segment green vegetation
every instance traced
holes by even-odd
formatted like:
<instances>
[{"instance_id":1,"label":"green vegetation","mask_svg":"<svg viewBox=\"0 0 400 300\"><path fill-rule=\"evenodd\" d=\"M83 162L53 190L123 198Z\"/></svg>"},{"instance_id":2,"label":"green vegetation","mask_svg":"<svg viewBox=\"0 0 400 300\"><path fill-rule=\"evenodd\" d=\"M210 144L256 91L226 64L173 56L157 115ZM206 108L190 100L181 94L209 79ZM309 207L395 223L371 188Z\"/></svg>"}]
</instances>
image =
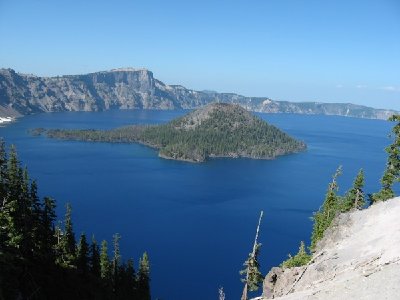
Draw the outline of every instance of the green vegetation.
<instances>
[{"instance_id":1,"label":"green vegetation","mask_svg":"<svg viewBox=\"0 0 400 300\"><path fill-rule=\"evenodd\" d=\"M97 142L120 142L124 143L139 142L160 149L159 153L161 157L198 162L204 161L209 157L244 157L264 159L271 159L277 156L300 151L306 148L305 144L292 138L275 127L268 124L259 118L251 114L244 109L236 105L222 104L213 104L195 111L183 117L174 120L164 125L152 126L141 126L135 125L109 130L63 130L59 129L47 130L41 128L30 131L35 135L47 134L49 138Z\"/></svg>"},{"instance_id":2,"label":"green vegetation","mask_svg":"<svg viewBox=\"0 0 400 300\"><path fill-rule=\"evenodd\" d=\"M302 266L307 264L311 259L311 255L307 253L307 252L305 248L305 243L301 240L298 252L295 256L291 256L291 254L288 254L289 258L281 264L281 267L285 268L289 268Z\"/></svg>"},{"instance_id":3,"label":"green vegetation","mask_svg":"<svg viewBox=\"0 0 400 300\"><path fill-rule=\"evenodd\" d=\"M253 246L252 252L249 254L248 259L244 262L243 266L246 267L239 273L246 276L242 280L244 287L242 295L241 300L247 300L248 296L248 291L256 291L261 285L265 277L260 273L260 266L258 262L258 257L261 246L261 243L258 243L258 239L259 231L263 214L263 210L261 212L256 232L255 240Z\"/></svg>"},{"instance_id":4,"label":"green vegetation","mask_svg":"<svg viewBox=\"0 0 400 300\"><path fill-rule=\"evenodd\" d=\"M146 300L150 299L149 272L149 262L147 254L143 254L139 264L139 272L135 272L132 259L122 264L119 248L120 235L113 236L114 255L112 260L108 257L107 242L103 240L101 254L94 236L89 246L85 233L80 234L79 243L76 243L72 220L72 210L69 203L66 207L64 226L56 225L55 202L52 198L46 197L40 201L37 192L37 185L35 181L30 180L26 169L21 168L15 148L12 147L8 157L4 142L0 141L0 148L0 219L0 299L131 299Z\"/></svg>"},{"instance_id":5,"label":"green vegetation","mask_svg":"<svg viewBox=\"0 0 400 300\"><path fill-rule=\"evenodd\" d=\"M338 189L337 181L337 177L341 175L342 171L341 165L334 174L332 182L329 184L324 203L318 212L314 213L313 219L314 221L313 229L311 239L311 250L314 251L317 243L323 237L325 230L329 227L337 213L339 209L339 198L336 193Z\"/></svg>"},{"instance_id":6,"label":"green vegetation","mask_svg":"<svg viewBox=\"0 0 400 300\"><path fill-rule=\"evenodd\" d=\"M361 209L365 206L366 202L365 201L363 188L365 183L364 178L364 173L362 169L361 168L355 179L352 188L347 192L343 198L342 197L340 202L341 208L341 212L347 212L353 209Z\"/></svg>"},{"instance_id":7,"label":"green vegetation","mask_svg":"<svg viewBox=\"0 0 400 300\"><path fill-rule=\"evenodd\" d=\"M388 157L385 171L381 179L382 189L378 192L373 194L370 198L371 202L373 203L381 201L385 201L395 196L393 189L393 184L400 181L400 115L394 115L389 118L389 121L396 122L398 123L393 127L392 131L394 135L394 142L385 149L388 154Z\"/></svg>"},{"instance_id":8,"label":"green vegetation","mask_svg":"<svg viewBox=\"0 0 400 300\"><path fill-rule=\"evenodd\" d=\"M323 204L318 211L314 213L312 220L314 221L312 234L311 237L311 247L310 245L311 255L307 251L304 242L301 241L298 253L293 257L290 253L288 259L281 264L281 267L285 268L298 267L307 264L312 258L311 254L315 252L316 250L317 243L323 238L326 231L331 225L335 217L341 213L350 212L348 211L361 209L365 206L365 202L363 189L364 185L364 171L361 169L354 180L353 186L342 196L338 195L337 192L339 188L337 182L338 177L342 174L342 168L340 165L334 175L331 183L329 183L326 195Z\"/></svg>"}]
</instances>

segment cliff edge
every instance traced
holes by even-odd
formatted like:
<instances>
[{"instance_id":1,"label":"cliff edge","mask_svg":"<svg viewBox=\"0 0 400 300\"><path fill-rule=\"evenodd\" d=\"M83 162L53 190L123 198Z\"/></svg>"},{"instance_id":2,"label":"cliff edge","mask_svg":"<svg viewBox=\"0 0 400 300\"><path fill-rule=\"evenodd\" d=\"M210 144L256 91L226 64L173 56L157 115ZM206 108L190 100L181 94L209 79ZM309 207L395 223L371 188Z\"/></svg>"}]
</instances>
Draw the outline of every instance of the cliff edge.
<instances>
[{"instance_id":1,"label":"cliff edge","mask_svg":"<svg viewBox=\"0 0 400 300\"><path fill-rule=\"evenodd\" d=\"M13 117L44 112L77 111L102 111L110 109L193 109L212 103L225 103L238 104L248 110L257 112L270 113L321 114L376 119L385 119L398 112L386 109L376 109L364 106L346 103L292 102L271 100L267 97L247 97L232 93L219 93L211 91L197 91L178 85L168 85L153 77L153 73L146 69L122 68L113 70L77 75L68 75L52 77L41 77L30 74L18 73L11 69L0 69L0 117Z\"/></svg>"},{"instance_id":2,"label":"cliff edge","mask_svg":"<svg viewBox=\"0 0 400 300\"><path fill-rule=\"evenodd\" d=\"M291 269L273 268L267 275L264 281L262 299L278 299L282 300L315 299L399 299L400 289L400 197L376 204L365 210L342 214L335 219L332 227L328 229L324 237L319 244L311 262L306 266Z\"/></svg>"}]
</instances>

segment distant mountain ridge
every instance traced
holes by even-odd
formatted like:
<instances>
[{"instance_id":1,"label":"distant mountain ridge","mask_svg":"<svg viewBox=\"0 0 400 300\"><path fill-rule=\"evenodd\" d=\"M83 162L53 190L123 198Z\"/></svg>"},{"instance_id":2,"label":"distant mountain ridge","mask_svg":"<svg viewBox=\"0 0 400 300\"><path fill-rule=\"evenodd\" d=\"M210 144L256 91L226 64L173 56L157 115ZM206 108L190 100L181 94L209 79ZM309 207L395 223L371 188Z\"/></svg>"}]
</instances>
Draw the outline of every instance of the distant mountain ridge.
<instances>
[{"instance_id":1,"label":"distant mountain ridge","mask_svg":"<svg viewBox=\"0 0 400 300\"><path fill-rule=\"evenodd\" d=\"M344 103L295 102L277 101L264 97L247 97L232 93L220 93L212 91L195 91L179 85L168 85L154 78L153 73L146 69L123 68L79 75L68 75L52 77L41 77L29 74L18 73L11 69L0 69L0 116L16 116L44 112L73 111L99 111L111 109L191 109L215 102L234 103L254 112L277 113L322 114L377 119L386 119L397 111L392 110L378 109L359 105Z\"/></svg>"}]
</instances>

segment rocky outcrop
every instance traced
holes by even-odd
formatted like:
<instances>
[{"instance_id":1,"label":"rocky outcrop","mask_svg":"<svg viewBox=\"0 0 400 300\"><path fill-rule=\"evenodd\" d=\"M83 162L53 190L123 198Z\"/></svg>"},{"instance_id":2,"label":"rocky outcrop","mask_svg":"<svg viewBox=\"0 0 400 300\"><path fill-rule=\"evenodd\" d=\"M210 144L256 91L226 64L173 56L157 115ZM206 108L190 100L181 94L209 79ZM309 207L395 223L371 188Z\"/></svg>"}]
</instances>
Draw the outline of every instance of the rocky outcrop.
<instances>
[{"instance_id":1,"label":"rocky outcrop","mask_svg":"<svg viewBox=\"0 0 400 300\"><path fill-rule=\"evenodd\" d=\"M306 266L291 269L273 268L265 278L263 289L263 299L280 299L284 300L305 299L335 299L339 300L348 299L399 299L400 291L400 217L400 198L396 198L376 204L365 210L340 215L334 222L333 226L326 232L325 237L321 241L311 262Z\"/></svg>"},{"instance_id":2,"label":"rocky outcrop","mask_svg":"<svg viewBox=\"0 0 400 300\"><path fill-rule=\"evenodd\" d=\"M351 104L340 104L309 102L297 103L281 101L276 101L263 97L247 97L231 93L219 93L211 91L194 91L178 85L167 85L153 77L153 73L145 69L124 68L81 75L70 75L54 77L40 77L33 75L16 73L13 69L0 69L0 116L12 116L23 115L41 112L68 111L97 111L115 108L122 109L191 109L214 102L221 102L238 104L251 111L273 113L327 114L366 118L386 119L395 112L390 110L377 109Z\"/></svg>"}]
</instances>

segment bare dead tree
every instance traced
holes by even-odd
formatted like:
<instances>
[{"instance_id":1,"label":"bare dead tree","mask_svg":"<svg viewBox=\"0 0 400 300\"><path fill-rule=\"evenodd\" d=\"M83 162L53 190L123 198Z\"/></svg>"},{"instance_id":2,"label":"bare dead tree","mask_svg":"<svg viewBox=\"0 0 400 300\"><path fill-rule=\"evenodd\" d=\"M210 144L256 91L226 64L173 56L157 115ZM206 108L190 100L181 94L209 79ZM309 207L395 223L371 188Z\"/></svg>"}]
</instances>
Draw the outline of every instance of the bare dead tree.
<instances>
[{"instance_id":1,"label":"bare dead tree","mask_svg":"<svg viewBox=\"0 0 400 300\"><path fill-rule=\"evenodd\" d=\"M248 259L245 264L247 268L241 273L246 273L246 278L244 281L244 287L242 295L241 300L247 300L248 290L249 284L251 284L251 287L258 284L261 276L261 281L262 279L260 272L259 274L257 259L258 250L261 244L258 243L258 239L260 226L263 215L263 211L261 211L257 228L253 247L252 251L250 254ZM249 289L252 290L252 288Z\"/></svg>"}]
</instances>

